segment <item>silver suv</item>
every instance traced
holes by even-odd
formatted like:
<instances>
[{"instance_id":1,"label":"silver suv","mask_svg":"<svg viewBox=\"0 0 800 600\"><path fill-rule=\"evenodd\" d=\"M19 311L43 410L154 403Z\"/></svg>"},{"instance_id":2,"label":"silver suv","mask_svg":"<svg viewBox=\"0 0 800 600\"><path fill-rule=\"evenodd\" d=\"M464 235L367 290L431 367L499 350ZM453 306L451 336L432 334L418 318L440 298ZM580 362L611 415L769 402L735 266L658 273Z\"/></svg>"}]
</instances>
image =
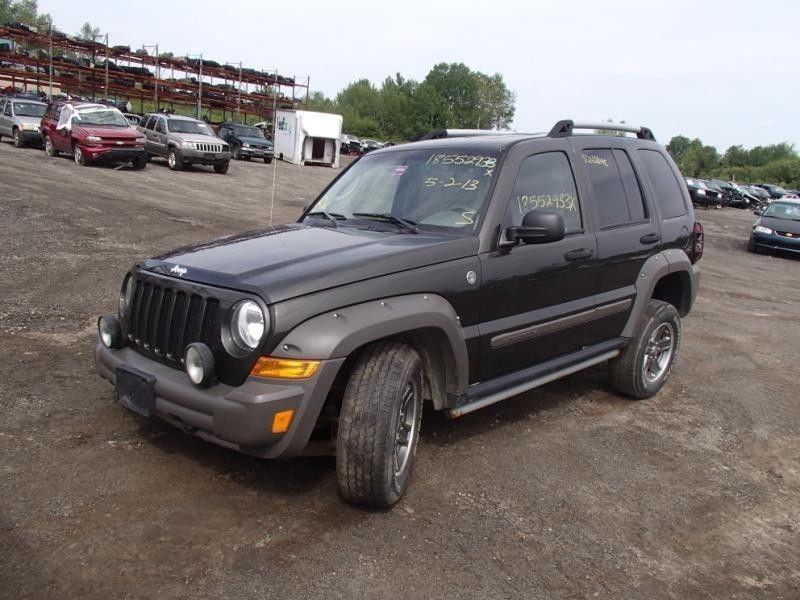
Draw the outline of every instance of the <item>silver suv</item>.
<instances>
[{"instance_id":1,"label":"silver suv","mask_svg":"<svg viewBox=\"0 0 800 600\"><path fill-rule=\"evenodd\" d=\"M231 156L229 145L223 140L216 136L210 126L200 120L185 116L161 114L147 114L137 128L146 136L145 146L149 157L165 157L171 170L180 171L184 166L193 164L212 165L216 173L225 174L228 170Z\"/></svg>"},{"instance_id":2,"label":"silver suv","mask_svg":"<svg viewBox=\"0 0 800 600\"><path fill-rule=\"evenodd\" d=\"M40 124L47 108L45 103L27 99L9 97L0 99L0 139L4 136L13 138L15 147L21 147L30 143L42 144Z\"/></svg>"}]
</instances>

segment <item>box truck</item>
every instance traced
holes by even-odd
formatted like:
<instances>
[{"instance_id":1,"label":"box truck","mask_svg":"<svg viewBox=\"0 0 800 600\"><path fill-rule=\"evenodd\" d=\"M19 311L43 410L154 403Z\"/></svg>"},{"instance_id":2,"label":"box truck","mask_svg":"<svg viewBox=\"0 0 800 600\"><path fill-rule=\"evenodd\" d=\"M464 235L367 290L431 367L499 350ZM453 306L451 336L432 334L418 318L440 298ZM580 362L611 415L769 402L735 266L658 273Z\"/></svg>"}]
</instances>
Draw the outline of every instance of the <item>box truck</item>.
<instances>
[{"instance_id":1,"label":"box truck","mask_svg":"<svg viewBox=\"0 0 800 600\"><path fill-rule=\"evenodd\" d=\"M276 115L276 127L274 139L275 154L278 158L297 165L318 164L339 168L340 139L343 119L342 115L307 111L278 109Z\"/></svg>"}]
</instances>

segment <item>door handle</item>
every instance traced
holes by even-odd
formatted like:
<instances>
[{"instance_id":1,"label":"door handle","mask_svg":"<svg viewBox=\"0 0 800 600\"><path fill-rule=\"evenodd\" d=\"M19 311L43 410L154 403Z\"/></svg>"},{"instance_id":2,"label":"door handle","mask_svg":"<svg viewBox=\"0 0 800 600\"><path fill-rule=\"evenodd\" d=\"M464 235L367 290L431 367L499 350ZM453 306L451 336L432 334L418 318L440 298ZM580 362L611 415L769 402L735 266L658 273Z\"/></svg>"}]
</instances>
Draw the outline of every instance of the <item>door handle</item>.
<instances>
[{"instance_id":1,"label":"door handle","mask_svg":"<svg viewBox=\"0 0 800 600\"><path fill-rule=\"evenodd\" d=\"M589 258L593 255L593 250L585 248L580 248L569 251L564 255L565 259L569 261L578 260L582 259Z\"/></svg>"},{"instance_id":2,"label":"door handle","mask_svg":"<svg viewBox=\"0 0 800 600\"><path fill-rule=\"evenodd\" d=\"M652 244L660 241L660 234L653 232L652 233L646 234L640 237L640 243L645 244Z\"/></svg>"}]
</instances>

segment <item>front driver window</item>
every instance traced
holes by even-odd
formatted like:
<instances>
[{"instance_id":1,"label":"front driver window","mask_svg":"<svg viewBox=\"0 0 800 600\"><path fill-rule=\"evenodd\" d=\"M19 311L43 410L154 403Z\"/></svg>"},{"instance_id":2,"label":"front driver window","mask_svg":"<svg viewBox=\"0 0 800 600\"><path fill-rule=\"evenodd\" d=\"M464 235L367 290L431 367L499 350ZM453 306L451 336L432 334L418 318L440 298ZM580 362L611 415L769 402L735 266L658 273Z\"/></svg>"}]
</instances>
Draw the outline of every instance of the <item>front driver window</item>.
<instances>
[{"instance_id":1,"label":"front driver window","mask_svg":"<svg viewBox=\"0 0 800 600\"><path fill-rule=\"evenodd\" d=\"M521 225L523 217L528 211L545 209L559 211L564 219L567 234L582 230L581 214L574 177L568 159L563 152L550 152L531 156L524 161L520 168L510 200L504 224L517 226Z\"/></svg>"}]
</instances>

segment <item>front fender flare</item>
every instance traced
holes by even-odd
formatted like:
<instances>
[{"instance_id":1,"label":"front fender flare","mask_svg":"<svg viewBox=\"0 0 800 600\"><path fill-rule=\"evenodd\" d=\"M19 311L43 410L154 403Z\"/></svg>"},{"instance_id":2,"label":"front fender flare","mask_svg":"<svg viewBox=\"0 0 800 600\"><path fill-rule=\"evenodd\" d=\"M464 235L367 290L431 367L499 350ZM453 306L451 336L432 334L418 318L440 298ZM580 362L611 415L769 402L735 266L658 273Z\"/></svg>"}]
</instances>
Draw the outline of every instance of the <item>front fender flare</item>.
<instances>
[{"instance_id":1,"label":"front fender flare","mask_svg":"<svg viewBox=\"0 0 800 600\"><path fill-rule=\"evenodd\" d=\"M466 390L468 383L469 362L464 333L457 314L450 303L440 296L433 294L412 294L379 299L334 310L318 315L297 326L278 343L272 353L274 357L316 359L345 358L360 347L375 340L429 327L441 330L447 338L451 348L457 372L457 390Z\"/></svg>"}]
</instances>

